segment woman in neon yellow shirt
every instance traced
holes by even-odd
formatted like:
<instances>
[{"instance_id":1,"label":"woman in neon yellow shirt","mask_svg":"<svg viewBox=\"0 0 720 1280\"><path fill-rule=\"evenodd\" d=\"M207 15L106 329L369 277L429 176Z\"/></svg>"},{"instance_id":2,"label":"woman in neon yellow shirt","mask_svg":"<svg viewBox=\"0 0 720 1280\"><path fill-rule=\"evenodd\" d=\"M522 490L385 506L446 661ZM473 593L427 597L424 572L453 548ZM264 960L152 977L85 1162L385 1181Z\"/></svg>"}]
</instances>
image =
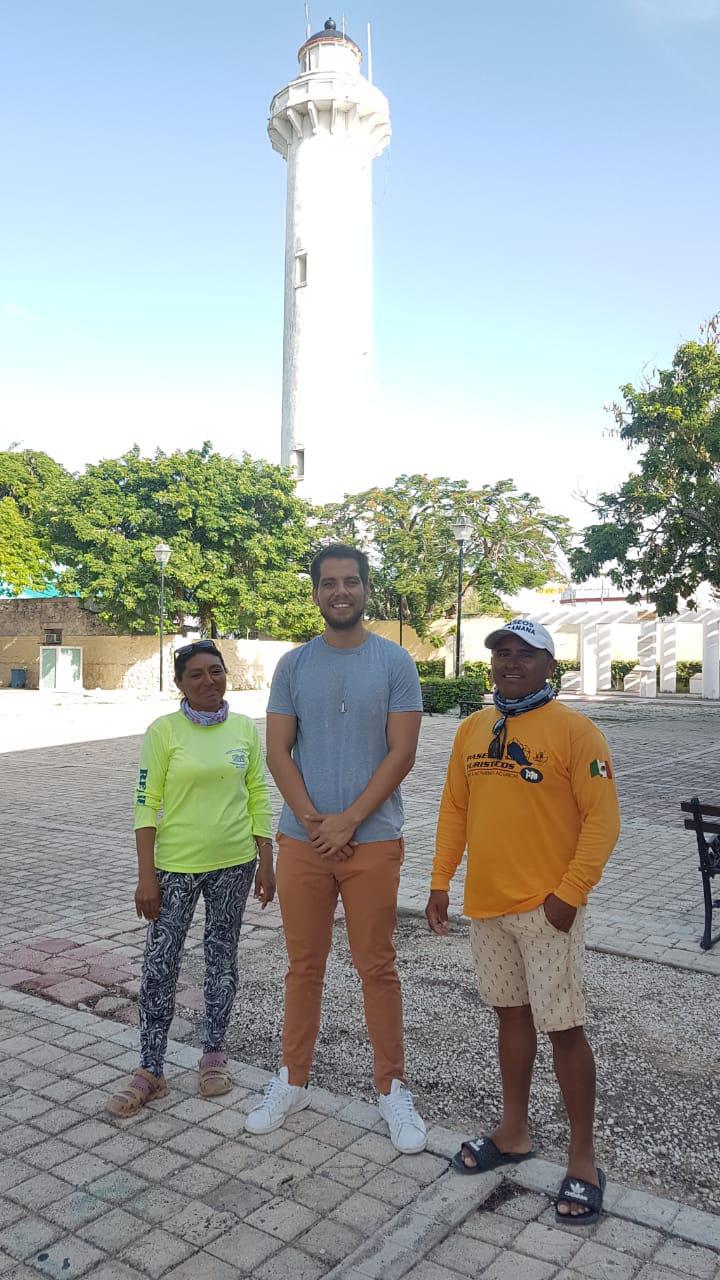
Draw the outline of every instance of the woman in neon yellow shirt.
<instances>
[{"instance_id":1,"label":"woman in neon yellow shirt","mask_svg":"<svg viewBox=\"0 0 720 1280\"><path fill-rule=\"evenodd\" d=\"M272 852L270 801L258 731L247 717L230 712L225 696L227 674L223 657L213 641L196 641L177 650L174 656L175 683L183 695L179 711L156 719L147 730L142 746L134 810L139 879L135 899L137 915L149 920L139 1000L141 1063L128 1085L110 1099L107 1110L119 1117L134 1115L145 1103L168 1092L163 1067L184 943L200 895L204 896L206 913L204 938L206 1034L199 1070L199 1090L206 1097L228 1092L232 1086L223 1044L238 983L237 948L244 907L254 878L254 894L265 908L276 894Z\"/></svg>"}]
</instances>

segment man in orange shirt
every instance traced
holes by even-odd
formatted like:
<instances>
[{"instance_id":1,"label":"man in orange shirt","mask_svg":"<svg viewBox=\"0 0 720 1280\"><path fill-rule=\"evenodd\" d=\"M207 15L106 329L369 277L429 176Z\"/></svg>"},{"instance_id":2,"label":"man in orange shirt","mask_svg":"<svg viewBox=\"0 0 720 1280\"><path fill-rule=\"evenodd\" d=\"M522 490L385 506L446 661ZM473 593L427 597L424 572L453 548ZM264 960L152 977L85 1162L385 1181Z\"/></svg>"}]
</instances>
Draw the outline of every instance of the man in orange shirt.
<instances>
[{"instance_id":1,"label":"man in orange shirt","mask_svg":"<svg viewBox=\"0 0 720 1280\"><path fill-rule=\"evenodd\" d=\"M503 1108L500 1122L490 1135L463 1143L452 1164L460 1173L473 1174L530 1158L528 1103L538 1030L547 1032L552 1042L554 1067L571 1125L567 1175L561 1186L556 1208L557 1220L589 1225L599 1218L606 1178L596 1164L593 1142L596 1065L584 1031L585 1006L582 985L585 904L619 835L619 811L608 745L590 719L556 701L549 680L555 668L553 639L541 624L520 617L487 636L494 686L494 707L481 710L462 723L455 738L441 802L427 916L430 928L440 935L448 932L448 885L468 847L464 911L471 919L471 943L480 995L498 1016Z\"/></svg>"}]
</instances>

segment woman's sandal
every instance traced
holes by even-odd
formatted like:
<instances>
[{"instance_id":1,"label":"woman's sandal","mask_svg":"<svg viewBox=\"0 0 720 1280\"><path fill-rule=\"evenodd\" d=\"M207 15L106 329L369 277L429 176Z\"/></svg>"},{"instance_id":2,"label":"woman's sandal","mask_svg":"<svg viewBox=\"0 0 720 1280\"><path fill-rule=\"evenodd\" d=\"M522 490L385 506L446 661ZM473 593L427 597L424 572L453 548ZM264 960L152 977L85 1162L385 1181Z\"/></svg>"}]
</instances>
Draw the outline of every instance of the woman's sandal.
<instances>
[{"instance_id":1,"label":"woman's sandal","mask_svg":"<svg viewBox=\"0 0 720 1280\"><path fill-rule=\"evenodd\" d=\"M214 1097L226 1094L233 1089L233 1080L228 1067L226 1054L220 1051L204 1053L199 1064L199 1094L204 1097Z\"/></svg>"},{"instance_id":2,"label":"woman's sandal","mask_svg":"<svg viewBox=\"0 0 720 1280\"><path fill-rule=\"evenodd\" d=\"M166 1095L168 1091L167 1081L164 1076L157 1077L143 1068L138 1068L131 1078L130 1082L109 1099L105 1108L108 1113L119 1118L127 1118L136 1114L149 1102Z\"/></svg>"},{"instance_id":3,"label":"woman's sandal","mask_svg":"<svg viewBox=\"0 0 720 1280\"><path fill-rule=\"evenodd\" d=\"M534 1152L530 1151L526 1153L506 1153L501 1151L490 1136L469 1141L462 1143L460 1150L452 1158L451 1165L454 1169L462 1174L473 1175L484 1173L507 1164L518 1164L534 1157ZM474 1163L468 1164L465 1159L466 1154L470 1156Z\"/></svg>"},{"instance_id":4,"label":"woman's sandal","mask_svg":"<svg viewBox=\"0 0 720 1280\"><path fill-rule=\"evenodd\" d=\"M603 1198L607 1180L604 1171L598 1168L599 1186L579 1178L566 1177L561 1184L556 1203L556 1221L561 1224L577 1226L588 1226L598 1221L603 1211ZM579 1214L561 1213L558 1206L560 1202L580 1205L585 1211Z\"/></svg>"}]
</instances>

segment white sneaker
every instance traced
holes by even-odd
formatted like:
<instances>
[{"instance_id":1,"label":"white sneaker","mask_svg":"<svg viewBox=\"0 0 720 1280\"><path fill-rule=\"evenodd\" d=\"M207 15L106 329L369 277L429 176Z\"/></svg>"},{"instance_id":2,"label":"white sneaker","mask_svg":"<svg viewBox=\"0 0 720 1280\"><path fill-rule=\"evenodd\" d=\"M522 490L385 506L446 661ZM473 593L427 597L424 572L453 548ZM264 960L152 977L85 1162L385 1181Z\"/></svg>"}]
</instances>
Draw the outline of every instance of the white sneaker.
<instances>
[{"instance_id":1,"label":"white sneaker","mask_svg":"<svg viewBox=\"0 0 720 1280\"><path fill-rule=\"evenodd\" d=\"M311 1101L307 1083L303 1086L293 1086L288 1083L288 1067L282 1067L276 1076L271 1079L265 1087L263 1099L257 1106L250 1111L245 1120L245 1130L254 1134L264 1134L272 1132L282 1126L287 1116L307 1107Z\"/></svg>"},{"instance_id":2,"label":"white sneaker","mask_svg":"<svg viewBox=\"0 0 720 1280\"><path fill-rule=\"evenodd\" d=\"M399 1079L393 1079L389 1094L380 1094L378 1104L381 1117L388 1124L390 1140L396 1149L404 1154L416 1154L425 1149L427 1138L426 1125L415 1109L411 1092Z\"/></svg>"}]
</instances>

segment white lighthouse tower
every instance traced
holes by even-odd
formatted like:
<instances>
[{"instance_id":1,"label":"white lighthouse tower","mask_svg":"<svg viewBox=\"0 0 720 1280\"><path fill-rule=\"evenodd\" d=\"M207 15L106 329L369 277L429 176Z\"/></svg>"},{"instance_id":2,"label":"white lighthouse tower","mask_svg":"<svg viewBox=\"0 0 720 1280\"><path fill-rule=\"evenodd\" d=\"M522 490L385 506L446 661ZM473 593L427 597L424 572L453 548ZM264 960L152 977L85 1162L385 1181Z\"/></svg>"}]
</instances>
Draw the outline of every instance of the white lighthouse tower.
<instances>
[{"instance_id":1,"label":"white lighthouse tower","mask_svg":"<svg viewBox=\"0 0 720 1280\"><path fill-rule=\"evenodd\" d=\"M268 130L273 147L287 160L287 195L281 461L296 470L300 494L319 502L338 496L353 483L347 469L363 450L362 425L366 422L372 379L372 214L371 163L388 145L391 134L388 101L360 70L362 54L358 45L328 19L322 31L308 38L298 51L300 74L271 100Z\"/></svg>"}]
</instances>

